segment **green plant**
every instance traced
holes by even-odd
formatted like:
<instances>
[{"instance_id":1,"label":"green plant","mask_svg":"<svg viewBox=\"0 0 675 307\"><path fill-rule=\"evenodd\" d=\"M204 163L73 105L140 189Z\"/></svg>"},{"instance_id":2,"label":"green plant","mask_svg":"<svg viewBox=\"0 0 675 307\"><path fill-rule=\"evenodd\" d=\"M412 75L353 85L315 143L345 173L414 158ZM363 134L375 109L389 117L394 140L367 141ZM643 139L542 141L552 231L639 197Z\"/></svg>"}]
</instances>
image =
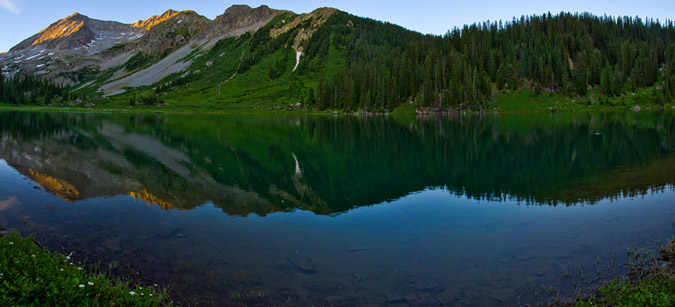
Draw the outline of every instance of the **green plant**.
<instances>
[{"instance_id":1,"label":"green plant","mask_svg":"<svg viewBox=\"0 0 675 307\"><path fill-rule=\"evenodd\" d=\"M672 252L675 248L675 240L671 240L669 244L660 250L661 256L661 260L668 262L667 264L661 264L657 262L655 256L650 258L645 254L638 250L633 250L629 249L627 253L629 260L633 259L637 259L638 263L649 263L646 269L639 265L634 265L633 270L629 275L629 280L626 282L619 281L616 277L610 283L598 289L596 296L577 302L576 306L675 306L675 275L673 263Z\"/></svg>"},{"instance_id":2,"label":"green plant","mask_svg":"<svg viewBox=\"0 0 675 307\"><path fill-rule=\"evenodd\" d=\"M88 273L81 265L73 263L69 256L51 252L42 248L30 237L22 237L15 232L0 238L0 305L5 306L98 306L102 305L141 306L151 306L170 305L164 293L152 287L143 287L118 280L112 280L102 273Z\"/></svg>"},{"instance_id":3,"label":"green plant","mask_svg":"<svg viewBox=\"0 0 675 307\"><path fill-rule=\"evenodd\" d=\"M128 71L133 71L139 68L143 67L151 62L154 58L152 55L145 54L145 53L140 52L136 54L125 64L125 69Z\"/></svg>"},{"instance_id":4,"label":"green plant","mask_svg":"<svg viewBox=\"0 0 675 307\"><path fill-rule=\"evenodd\" d=\"M670 275L644 280L636 284L629 284L615 280L599 289L599 295L587 300L581 301L575 305L580 306L671 306L675 305L675 277Z\"/></svg>"}]
</instances>

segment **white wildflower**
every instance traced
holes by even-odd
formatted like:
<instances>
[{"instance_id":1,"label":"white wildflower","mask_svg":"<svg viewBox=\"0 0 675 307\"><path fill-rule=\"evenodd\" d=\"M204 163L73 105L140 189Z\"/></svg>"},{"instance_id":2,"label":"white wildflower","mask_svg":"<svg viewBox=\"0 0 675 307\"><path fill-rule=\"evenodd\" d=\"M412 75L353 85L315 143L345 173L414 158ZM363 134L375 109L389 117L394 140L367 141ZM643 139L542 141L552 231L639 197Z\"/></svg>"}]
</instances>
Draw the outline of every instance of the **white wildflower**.
<instances>
[{"instance_id":1,"label":"white wildflower","mask_svg":"<svg viewBox=\"0 0 675 307\"><path fill-rule=\"evenodd\" d=\"M130 291L129 294L133 296L133 295L137 294L133 291Z\"/></svg>"},{"instance_id":2,"label":"white wildflower","mask_svg":"<svg viewBox=\"0 0 675 307\"><path fill-rule=\"evenodd\" d=\"M89 280L88 285L93 286L94 284L94 283L90 281Z\"/></svg>"},{"instance_id":3,"label":"white wildflower","mask_svg":"<svg viewBox=\"0 0 675 307\"><path fill-rule=\"evenodd\" d=\"M79 286L79 288L83 288L86 286L83 284L79 284L78 288Z\"/></svg>"}]
</instances>

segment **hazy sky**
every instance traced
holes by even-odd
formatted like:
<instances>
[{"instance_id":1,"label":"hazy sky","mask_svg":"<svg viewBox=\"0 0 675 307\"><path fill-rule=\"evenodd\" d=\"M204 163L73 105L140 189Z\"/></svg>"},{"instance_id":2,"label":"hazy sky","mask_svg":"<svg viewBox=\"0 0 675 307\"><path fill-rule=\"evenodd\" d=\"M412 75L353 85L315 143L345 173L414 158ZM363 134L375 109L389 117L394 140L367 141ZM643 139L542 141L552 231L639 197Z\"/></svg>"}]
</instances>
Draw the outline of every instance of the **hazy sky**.
<instances>
[{"instance_id":1,"label":"hazy sky","mask_svg":"<svg viewBox=\"0 0 675 307\"><path fill-rule=\"evenodd\" d=\"M416 0L410 1L391 0L387 1L343 0L331 1L318 1L302 0L298 1L280 0L255 1L171 0L117 0L103 1L81 0L0 0L0 52L5 51L54 22L75 12L83 14L95 19L112 20L129 23L162 13L168 9L181 10L193 10L211 19L221 14L232 4L246 4L256 7L264 3L273 8L291 10L297 13L304 13L323 6L334 7L356 15L387 21L424 33L442 34L453 27L488 20L510 20L515 16L538 14L550 12L554 14L562 11L571 12L589 12L599 15L622 15L649 17L663 21L667 19L675 19L675 0L657 0L627 1L621 0L511 1L477 1L473 0L449 1Z\"/></svg>"}]
</instances>

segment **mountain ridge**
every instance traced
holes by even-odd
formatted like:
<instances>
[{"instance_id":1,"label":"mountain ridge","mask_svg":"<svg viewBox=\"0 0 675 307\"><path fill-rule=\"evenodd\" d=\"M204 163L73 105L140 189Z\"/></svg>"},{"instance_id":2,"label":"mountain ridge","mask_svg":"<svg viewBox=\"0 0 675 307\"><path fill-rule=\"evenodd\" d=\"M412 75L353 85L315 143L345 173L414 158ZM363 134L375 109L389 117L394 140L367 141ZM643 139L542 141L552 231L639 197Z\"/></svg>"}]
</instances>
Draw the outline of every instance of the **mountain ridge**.
<instances>
[{"instance_id":1,"label":"mountain ridge","mask_svg":"<svg viewBox=\"0 0 675 307\"><path fill-rule=\"evenodd\" d=\"M13 47L7 52L2 53L12 53L51 41L66 38L81 31L100 32L101 29L106 27L113 28L128 28L137 29L135 32L147 33L153 28L182 14L197 15L202 16L192 10L177 11L169 9L160 15L155 15L143 20L128 24L115 21L108 21L91 18L78 12L76 12L64 18L58 20L36 34L26 39ZM282 11L269 8L266 4L257 8L253 8L247 5L233 5L226 9L224 13L211 20L205 17L204 18L214 24L216 27L225 25L236 28L249 26L257 19L267 19ZM84 34L89 38L96 38L88 32ZM69 48L81 47L70 44ZM55 48L52 44L47 48Z\"/></svg>"},{"instance_id":2,"label":"mountain ridge","mask_svg":"<svg viewBox=\"0 0 675 307\"><path fill-rule=\"evenodd\" d=\"M106 21L93 19L79 13L75 13L53 23L49 26L36 34L26 39L10 49L10 53L32 48L42 47L54 50L65 50L84 47L88 44L94 42L106 35L118 35L122 33L129 33L140 34L129 25L113 21Z\"/></svg>"},{"instance_id":3,"label":"mountain ridge","mask_svg":"<svg viewBox=\"0 0 675 307\"><path fill-rule=\"evenodd\" d=\"M169 9L161 15L154 15L149 18L144 20L140 20L135 23L131 23L132 26L145 29L149 31L153 27L158 24L163 22L183 12L189 12L187 11L176 11Z\"/></svg>"},{"instance_id":4,"label":"mountain ridge","mask_svg":"<svg viewBox=\"0 0 675 307\"><path fill-rule=\"evenodd\" d=\"M66 85L77 85L85 76L80 72L118 67L123 64L132 70L145 62L158 60L170 53L191 42L207 43L211 46L216 42L209 42L230 35L240 35L261 27L280 11L271 9L267 6L252 8L246 5L239 5L228 8L223 14L211 20L190 10L180 11L168 10L161 14L130 24L93 19L77 12L57 21L41 31L11 48L9 52L0 54L0 64L5 74L12 75L19 72L37 74ZM122 70L115 75L117 78L127 75ZM133 60L139 64L128 63Z\"/></svg>"},{"instance_id":5,"label":"mountain ridge","mask_svg":"<svg viewBox=\"0 0 675 307\"><path fill-rule=\"evenodd\" d=\"M222 107L235 104L278 109L285 103L284 109L333 109L372 112L388 112L399 106L424 112L430 110L496 110L501 96L519 90L534 93L537 98L544 93L568 104L627 104L634 100L661 105L675 97L675 26L672 21L662 24L631 17L619 18L567 13L526 16L506 23L484 22L453 29L443 36L421 34L390 23L356 16L332 8L320 8L304 14L262 6L254 8L244 5L234 5L212 20L191 11L167 11L131 25L100 21L76 14L63 19L17 46L9 54L0 54L0 66L4 75L10 77L32 74L61 86L71 86L71 94L79 94L91 101L119 106L141 104ZM12 93L12 101L23 101L20 94Z\"/></svg>"}]
</instances>

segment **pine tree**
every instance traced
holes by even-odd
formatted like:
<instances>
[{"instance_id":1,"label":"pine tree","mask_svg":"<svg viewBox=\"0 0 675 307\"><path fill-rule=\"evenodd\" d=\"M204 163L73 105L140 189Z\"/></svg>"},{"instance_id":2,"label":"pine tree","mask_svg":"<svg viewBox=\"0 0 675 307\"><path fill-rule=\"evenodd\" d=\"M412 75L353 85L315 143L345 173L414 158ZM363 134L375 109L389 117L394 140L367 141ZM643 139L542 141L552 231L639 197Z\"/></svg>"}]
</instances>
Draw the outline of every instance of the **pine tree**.
<instances>
[{"instance_id":1,"label":"pine tree","mask_svg":"<svg viewBox=\"0 0 675 307\"><path fill-rule=\"evenodd\" d=\"M307 103L310 107L314 107L316 104L314 89L310 87L309 89Z\"/></svg>"}]
</instances>

